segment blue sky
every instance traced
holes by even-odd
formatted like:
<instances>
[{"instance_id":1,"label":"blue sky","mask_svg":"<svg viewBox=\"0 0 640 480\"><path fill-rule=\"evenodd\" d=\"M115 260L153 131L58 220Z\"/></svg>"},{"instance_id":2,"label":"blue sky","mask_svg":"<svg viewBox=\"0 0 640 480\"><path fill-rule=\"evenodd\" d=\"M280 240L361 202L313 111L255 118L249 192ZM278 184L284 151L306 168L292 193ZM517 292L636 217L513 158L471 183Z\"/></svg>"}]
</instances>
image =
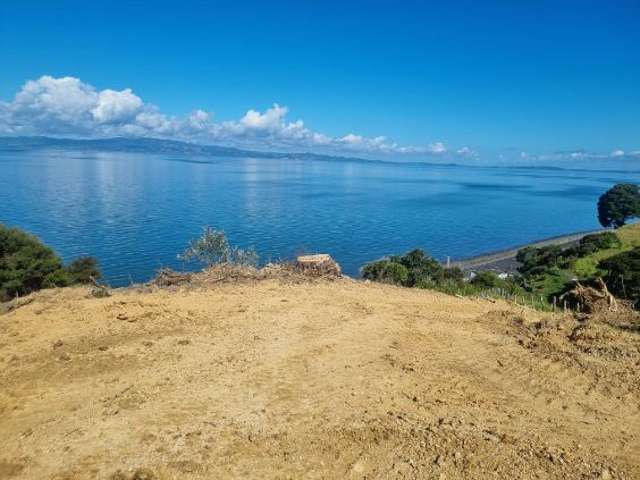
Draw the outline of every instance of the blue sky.
<instances>
[{"instance_id":1,"label":"blue sky","mask_svg":"<svg viewBox=\"0 0 640 480\"><path fill-rule=\"evenodd\" d=\"M185 0L178 2L140 2L3 0L0 4L0 100L4 101L0 121L14 125L3 133L38 133L68 135L142 134L140 124L118 129L115 124L126 121L122 104L137 114L148 107L165 118L146 116L144 135L158 134L214 143L299 149L363 149L373 153L382 144L381 153L410 155L477 152L485 155L500 152L534 155L584 151L600 154L640 151L640 1L397 2L385 1L351 2L210 2ZM129 90L143 105L121 95L115 104L103 104L103 123L72 121L55 106L40 114L40 124L28 125L28 115L57 84L36 85L18 113L13 99L28 81L38 81L42 76L75 78L82 83L65 87L91 86L96 92ZM66 120L51 131L42 128L62 118ZM244 121L249 110L258 115Z\"/></svg>"}]
</instances>

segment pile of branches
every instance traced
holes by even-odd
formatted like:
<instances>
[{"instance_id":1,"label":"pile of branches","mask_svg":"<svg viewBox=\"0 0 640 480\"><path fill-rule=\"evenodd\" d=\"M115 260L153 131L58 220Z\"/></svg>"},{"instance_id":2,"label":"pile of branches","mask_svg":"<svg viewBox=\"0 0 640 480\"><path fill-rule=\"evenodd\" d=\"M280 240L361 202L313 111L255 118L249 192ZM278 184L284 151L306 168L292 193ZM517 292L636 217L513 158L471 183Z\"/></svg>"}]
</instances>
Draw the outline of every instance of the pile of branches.
<instances>
[{"instance_id":1,"label":"pile of branches","mask_svg":"<svg viewBox=\"0 0 640 480\"><path fill-rule=\"evenodd\" d=\"M575 287L564 294L560 298L560 302L566 302L567 306L577 311L587 313L610 312L617 312L619 308L619 301L611 294L602 278L598 277L593 286L585 286L578 282Z\"/></svg>"}]
</instances>

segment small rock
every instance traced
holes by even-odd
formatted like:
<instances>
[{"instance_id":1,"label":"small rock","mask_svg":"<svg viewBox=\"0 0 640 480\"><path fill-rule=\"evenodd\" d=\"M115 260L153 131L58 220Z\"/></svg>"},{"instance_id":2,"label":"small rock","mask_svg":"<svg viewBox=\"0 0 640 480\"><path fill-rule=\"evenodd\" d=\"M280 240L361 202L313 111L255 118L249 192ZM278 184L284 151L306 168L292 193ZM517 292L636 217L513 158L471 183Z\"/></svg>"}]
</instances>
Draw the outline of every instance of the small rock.
<instances>
[{"instance_id":1,"label":"small rock","mask_svg":"<svg viewBox=\"0 0 640 480\"><path fill-rule=\"evenodd\" d=\"M602 480L609 480L612 478L609 470L605 468L602 471L599 478Z\"/></svg>"},{"instance_id":2,"label":"small rock","mask_svg":"<svg viewBox=\"0 0 640 480\"><path fill-rule=\"evenodd\" d=\"M53 348L59 348L63 346L65 344L61 341L60 339L53 343Z\"/></svg>"},{"instance_id":3,"label":"small rock","mask_svg":"<svg viewBox=\"0 0 640 480\"><path fill-rule=\"evenodd\" d=\"M100 351L104 351L108 350L108 346L104 345L102 345L98 347L99 352Z\"/></svg>"},{"instance_id":4,"label":"small rock","mask_svg":"<svg viewBox=\"0 0 640 480\"><path fill-rule=\"evenodd\" d=\"M188 339L183 339L176 342L180 345L188 345L192 342Z\"/></svg>"},{"instance_id":5,"label":"small rock","mask_svg":"<svg viewBox=\"0 0 640 480\"><path fill-rule=\"evenodd\" d=\"M128 315L124 313L119 313L116 318L119 320L128 320Z\"/></svg>"},{"instance_id":6,"label":"small rock","mask_svg":"<svg viewBox=\"0 0 640 480\"><path fill-rule=\"evenodd\" d=\"M60 360L65 361L69 361L71 360L71 356L68 353L64 352L66 353L62 353L59 357Z\"/></svg>"}]
</instances>

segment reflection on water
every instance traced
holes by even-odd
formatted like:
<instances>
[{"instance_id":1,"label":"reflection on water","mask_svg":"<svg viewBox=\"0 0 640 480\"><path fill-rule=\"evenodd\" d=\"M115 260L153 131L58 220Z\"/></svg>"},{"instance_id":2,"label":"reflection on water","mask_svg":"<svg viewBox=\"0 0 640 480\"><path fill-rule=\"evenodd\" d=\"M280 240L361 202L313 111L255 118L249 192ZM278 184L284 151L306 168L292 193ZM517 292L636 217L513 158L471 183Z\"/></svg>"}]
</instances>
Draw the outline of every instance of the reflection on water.
<instances>
[{"instance_id":1,"label":"reflection on water","mask_svg":"<svg viewBox=\"0 0 640 480\"><path fill-rule=\"evenodd\" d=\"M288 258L303 251L331 253L341 264L346 272L355 276L363 263L387 254L421 246L439 258L469 256L560 234L597 228L595 204L599 195L615 182L640 180L638 172L541 169L501 168L351 162L331 162L273 159L167 156L146 154L6 151L0 153L0 222L20 226L38 235L67 259L86 254L98 257L109 281L116 285L147 280L159 266L183 267L175 257L205 224L226 230L232 242L245 246L254 245L264 259Z\"/></svg>"}]
</instances>

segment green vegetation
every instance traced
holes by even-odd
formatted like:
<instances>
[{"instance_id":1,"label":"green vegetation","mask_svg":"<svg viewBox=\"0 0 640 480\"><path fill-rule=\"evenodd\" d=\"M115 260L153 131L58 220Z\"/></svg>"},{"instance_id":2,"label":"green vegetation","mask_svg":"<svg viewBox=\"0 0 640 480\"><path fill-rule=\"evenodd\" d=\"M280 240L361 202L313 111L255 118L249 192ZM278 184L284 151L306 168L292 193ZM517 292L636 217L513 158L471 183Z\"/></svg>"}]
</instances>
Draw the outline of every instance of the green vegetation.
<instances>
[{"instance_id":1,"label":"green vegetation","mask_svg":"<svg viewBox=\"0 0 640 480\"><path fill-rule=\"evenodd\" d=\"M613 256L599 263L598 268L605 273L604 279L611 293L617 297L631 300L637 308L640 304L640 247L637 247L632 250Z\"/></svg>"},{"instance_id":2,"label":"green vegetation","mask_svg":"<svg viewBox=\"0 0 640 480\"><path fill-rule=\"evenodd\" d=\"M514 295L522 291L518 284L510 279L506 280L499 278L496 273L487 271L478 273L470 282L465 282L463 273L458 267L446 268L422 250L416 249L402 255L396 255L367 264L362 269L363 278L374 281L393 284L401 286L431 289L458 295L472 295L497 296Z\"/></svg>"},{"instance_id":3,"label":"green vegetation","mask_svg":"<svg viewBox=\"0 0 640 480\"><path fill-rule=\"evenodd\" d=\"M640 190L637 184L617 184L600 197L598 204L598 219L603 227L611 227L618 228L624 225L629 219L640 216Z\"/></svg>"},{"instance_id":4,"label":"green vegetation","mask_svg":"<svg viewBox=\"0 0 640 480\"><path fill-rule=\"evenodd\" d=\"M616 255L630 250L636 247L640 247L640 223L627 225L618 229L614 232L606 232L610 235L614 235L619 243L608 246L576 259L573 265L573 271L578 279L587 279L595 277L602 274L598 266L601 261Z\"/></svg>"},{"instance_id":5,"label":"green vegetation","mask_svg":"<svg viewBox=\"0 0 640 480\"><path fill-rule=\"evenodd\" d=\"M522 284L526 290L536 295L541 295L548 300L558 296L571 287L576 279L587 284L598 277L602 277L613 294L622 298L630 298L637 302L637 297L633 297L633 284L638 277L640 265L635 263L633 253L640 248L640 224L632 224L620 228L613 232L606 232L585 236L575 246L563 248L559 246L550 246L538 248L525 248L518 252L517 258L522 264L519 270L522 276ZM624 290L627 283L632 286Z\"/></svg>"},{"instance_id":6,"label":"green vegetation","mask_svg":"<svg viewBox=\"0 0 640 480\"><path fill-rule=\"evenodd\" d=\"M86 283L101 276L95 259L87 257L79 259L66 266L53 250L43 244L39 239L16 228L8 228L0 223L0 301L4 301L45 288L66 286L78 283Z\"/></svg>"},{"instance_id":7,"label":"green vegetation","mask_svg":"<svg viewBox=\"0 0 640 480\"><path fill-rule=\"evenodd\" d=\"M402 256L393 256L365 265L361 272L365 279L409 287L428 288L451 294L506 298L529 305L539 309L549 310L553 309L553 300L572 287L576 279L588 283L598 277L602 276L613 294L623 298L633 299L638 305L640 292L640 223L621 227L615 231L587 235L574 245L566 247L556 245L522 248L515 257L522 264L516 276L504 279L491 271L481 271L468 281L463 280L463 273L457 268L447 269L421 250L414 250Z\"/></svg>"},{"instance_id":8,"label":"green vegetation","mask_svg":"<svg viewBox=\"0 0 640 480\"><path fill-rule=\"evenodd\" d=\"M363 266L362 274L365 279L410 287L436 286L445 283L462 281L462 273L459 268L447 269L443 268L439 263L420 249L415 249L401 256L392 256Z\"/></svg>"},{"instance_id":9,"label":"green vegetation","mask_svg":"<svg viewBox=\"0 0 640 480\"><path fill-rule=\"evenodd\" d=\"M257 252L252 248L245 250L230 245L224 231L214 229L210 227L204 227L202 236L190 242L188 247L182 254L178 255L178 259L185 261L196 261L208 267L218 264L231 264L245 266L256 266L259 258Z\"/></svg>"}]
</instances>

